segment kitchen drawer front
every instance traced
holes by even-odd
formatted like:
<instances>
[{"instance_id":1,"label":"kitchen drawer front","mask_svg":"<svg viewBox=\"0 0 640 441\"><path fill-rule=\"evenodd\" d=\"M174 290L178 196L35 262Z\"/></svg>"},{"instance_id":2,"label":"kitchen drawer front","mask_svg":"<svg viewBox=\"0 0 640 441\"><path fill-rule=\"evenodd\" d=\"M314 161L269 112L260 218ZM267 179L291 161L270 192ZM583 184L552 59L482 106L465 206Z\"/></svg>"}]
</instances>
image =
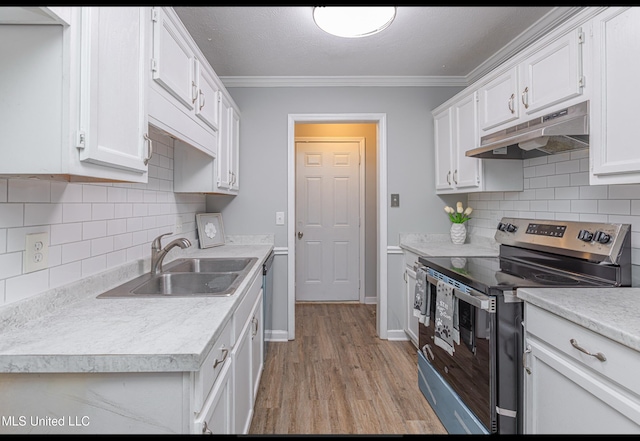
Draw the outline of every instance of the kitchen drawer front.
<instances>
[{"instance_id":1,"label":"kitchen drawer front","mask_svg":"<svg viewBox=\"0 0 640 441\"><path fill-rule=\"evenodd\" d=\"M216 379L224 366L228 364L230 360L230 354L232 347L232 324L233 320L229 320L225 326L220 336L207 356L199 371L195 372L194 399L194 411L199 412Z\"/></svg>"},{"instance_id":2,"label":"kitchen drawer front","mask_svg":"<svg viewBox=\"0 0 640 441\"><path fill-rule=\"evenodd\" d=\"M234 314L234 324L235 328L234 337L234 345L240 335L247 321L249 320L251 312L262 287L262 280L261 276L262 272L260 271L255 277L251 284L249 289L238 308Z\"/></svg>"},{"instance_id":3,"label":"kitchen drawer front","mask_svg":"<svg viewBox=\"0 0 640 441\"><path fill-rule=\"evenodd\" d=\"M640 394L640 377L636 373L638 364L640 360L640 353L597 333L552 313L525 302L525 323L528 336L532 335L545 342L561 353L569 357L569 359L598 373L636 394ZM572 339L582 348L592 354L602 353L607 360L601 362L596 356L585 354L571 344Z\"/></svg>"}]
</instances>

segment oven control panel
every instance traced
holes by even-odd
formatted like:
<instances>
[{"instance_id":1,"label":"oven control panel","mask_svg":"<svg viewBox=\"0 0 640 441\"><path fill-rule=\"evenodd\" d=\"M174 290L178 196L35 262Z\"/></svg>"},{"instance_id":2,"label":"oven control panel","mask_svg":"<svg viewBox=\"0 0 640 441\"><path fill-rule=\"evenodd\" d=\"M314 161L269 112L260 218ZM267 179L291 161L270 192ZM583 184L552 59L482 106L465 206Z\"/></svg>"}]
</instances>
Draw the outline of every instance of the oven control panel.
<instances>
[{"instance_id":1,"label":"oven control panel","mask_svg":"<svg viewBox=\"0 0 640 441\"><path fill-rule=\"evenodd\" d=\"M539 250L569 256L573 256L595 261L603 261L615 263L626 240L630 244L630 224L624 224L527 219L503 217L496 227L495 240L501 244Z\"/></svg>"}]
</instances>

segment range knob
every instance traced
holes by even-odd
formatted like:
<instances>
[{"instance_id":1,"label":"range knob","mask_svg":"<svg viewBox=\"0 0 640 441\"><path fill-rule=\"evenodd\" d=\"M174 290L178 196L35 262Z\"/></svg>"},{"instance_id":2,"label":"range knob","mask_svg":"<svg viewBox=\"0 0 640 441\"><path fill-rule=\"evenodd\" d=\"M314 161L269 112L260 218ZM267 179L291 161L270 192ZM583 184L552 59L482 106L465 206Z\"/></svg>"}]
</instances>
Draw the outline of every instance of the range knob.
<instances>
[{"instance_id":1,"label":"range knob","mask_svg":"<svg viewBox=\"0 0 640 441\"><path fill-rule=\"evenodd\" d=\"M604 232L600 231L596 231L594 237L594 241L598 242L599 243L604 244L608 243L611 239L610 235Z\"/></svg>"},{"instance_id":2,"label":"range knob","mask_svg":"<svg viewBox=\"0 0 640 441\"><path fill-rule=\"evenodd\" d=\"M578 234L578 239L586 242L590 242L593 238L593 233L587 230L580 230Z\"/></svg>"},{"instance_id":3,"label":"range knob","mask_svg":"<svg viewBox=\"0 0 640 441\"><path fill-rule=\"evenodd\" d=\"M506 229L506 224L505 224L501 222L499 222L497 226L497 229L501 231L505 231Z\"/></svg>"},{"instance_id":4,"label":"range knob","mask_svg":"<svg viewBox=\"0 0 640 441\"><path fill-rule=\"evenodd\" d=\"M509 224L506 225L506 231L512 233L517 231L517 226L514 225L509 223Z\"/></svg>"}]
</instances>

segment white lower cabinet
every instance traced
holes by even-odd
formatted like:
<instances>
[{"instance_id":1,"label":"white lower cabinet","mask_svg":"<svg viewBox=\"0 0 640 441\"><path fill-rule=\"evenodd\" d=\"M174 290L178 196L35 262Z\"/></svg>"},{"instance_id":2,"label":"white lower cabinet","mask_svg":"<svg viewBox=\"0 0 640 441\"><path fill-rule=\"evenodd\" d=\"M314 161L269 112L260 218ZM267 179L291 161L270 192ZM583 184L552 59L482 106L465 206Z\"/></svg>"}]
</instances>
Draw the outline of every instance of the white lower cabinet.
<instances>
[{"instance_id":1,"label":"white lower cabinet","mask_svg":"<svg viewBox=\"0 0 640 441\"><path fill-rule=\"evenodd\" d=\"M524 321L525 336L524 371L524 434L640 434L640 379L637 374L637 368L640 358L638 352L557 315L525 302Z\"/></svg>"},{"instance_id":2,"label":"white lower cabinet","mask_svg":"<svg viewBox=\"0 0 640 441\"><path fill-rule=\"evenodd\" d=\"M416 277L414 266L418 260L418 255L408 250L404 249L404 269L403 274L405 298L405 323L404 330L407 335L413 344L418 348L418 318L414 316L413 309L415 293Z\"/></svg>"},{"instance_id":3,"label":"white lower cabinet","mask_svg":"<svg viewBox=\"0 0 640 441\"><path fill-rule=\"evenodd\" d=\"M227 434L247 434L250 427L257 386L263 366L262 350L263 336L257 318L262 316L262 281L259 272L235 313L226 324L198 371L89 373L0 373L0 434L200 434L204 433Z\"/></svg>"}]
</instances>

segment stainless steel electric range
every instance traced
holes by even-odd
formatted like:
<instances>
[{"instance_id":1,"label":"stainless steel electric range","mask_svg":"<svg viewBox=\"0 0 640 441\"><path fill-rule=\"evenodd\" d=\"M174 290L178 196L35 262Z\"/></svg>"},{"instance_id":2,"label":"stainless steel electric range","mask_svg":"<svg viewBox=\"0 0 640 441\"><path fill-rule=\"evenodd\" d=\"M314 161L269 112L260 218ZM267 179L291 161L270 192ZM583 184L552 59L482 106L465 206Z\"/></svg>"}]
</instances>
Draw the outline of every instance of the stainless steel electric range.
<instances>
[{"instance_id":1,"label":"stainless steel electric range","mask_svg":"<svg viewBox=\"0 0 640 441\"><path fill-rule=\"evenodd\" d=\"M523 304L516 294L520 287L595 287L631 286L631 240L630 225L624 224L540 220L504 217L497 225L495 239L500 245L499 257L419 257L416 267L418 277L424 277L426 282L427 312L425 321L419 324L418 378L420 388L449 433L489 433L512 434L522 433L522 404ZM438 316L446 291L453 300L453 317Z\"/></svg>"}]
</instances>

